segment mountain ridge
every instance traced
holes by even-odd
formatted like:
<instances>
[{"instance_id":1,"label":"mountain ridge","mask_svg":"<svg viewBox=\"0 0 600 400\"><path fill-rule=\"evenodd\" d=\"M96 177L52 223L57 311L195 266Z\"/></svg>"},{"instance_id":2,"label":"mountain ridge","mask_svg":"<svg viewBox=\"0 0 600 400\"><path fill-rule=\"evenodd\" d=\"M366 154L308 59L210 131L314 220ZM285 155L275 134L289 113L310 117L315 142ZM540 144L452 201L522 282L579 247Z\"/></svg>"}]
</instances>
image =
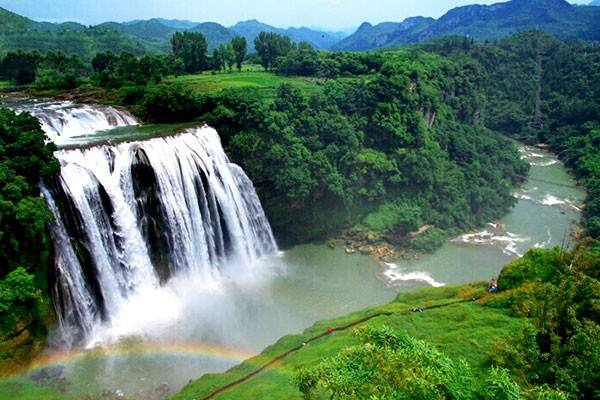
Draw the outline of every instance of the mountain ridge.
<instances>
[{"instance_id":1,"label":"mountain ridge","mask_svg":"<svg viewBox=\"0 0 600 400\"><path fill-rule=\"evenodd\" d=\"M407 19L400 23L387 22L375 25L363 23L357 31L333 47L338 50L369 50L415 43L451 35L469 36L479 40L492 40L507 36L528 29L539 29L563 39L577 38L592 41L600 41L600 27L597 22L600 18L600 8L585 6L575 6L564 0L512 0L488 5L474 4L453 8L437 20L431 19L417 28L407 29ZM600 0L595 0L599 5Z\"/></svg>"}]
</instances>

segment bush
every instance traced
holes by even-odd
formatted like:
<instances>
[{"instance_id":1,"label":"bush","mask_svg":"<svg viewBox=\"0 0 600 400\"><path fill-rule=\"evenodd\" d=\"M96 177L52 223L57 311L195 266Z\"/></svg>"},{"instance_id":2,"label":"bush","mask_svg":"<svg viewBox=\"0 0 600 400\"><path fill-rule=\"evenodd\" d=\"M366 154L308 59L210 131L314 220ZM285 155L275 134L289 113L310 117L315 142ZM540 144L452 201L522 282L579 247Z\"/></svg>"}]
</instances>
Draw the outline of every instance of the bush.
<instances>
[{"instance_id":1,"label":"bush","mask_svg":"<svg viewBox=\"0 0 600 400\"><path fill-rule=\"evenodd\" d=\"M298 371L294 378L295 383L306 399L312 398L314 390L320 389L327 391L331 399L420 399L424 400L451 399L473 400L478 399L492 399L515 400L520 399L521 389L509 376L507 370L492 368L485 379L485 386L477 385L471 368L465 361L454 361L429 344L397 332L388 327L378 328L367 327L354 330L362 344L344 349L337 355L324 361L312 368L304 368Z\"/></svg>"},{"instance_id":2,"label":"bush","mask_svg":"<svg viewBox=\"0 0 600 400\"><path fill-rule=\"evenodd\" d=\"M432 252L442 246L445 242L448 236L444 230L437 228L430 228L428 231L414 238L410 242L410 246L415 250L427 253L428 252Z\"/></svg>"},{"instance_id":3,"label":"bush","mask_svg":"<svg viewBox=\"0 0 600 400\"><path fill-rule=\"evenodd\" d=\"M421 217L421 211L418 206L408 201L400 200L394 202L382 204L376 211L366 216L363 222L370 229L382 232L394 229L399 229L404 233L418 229L422 222Z\"/></svg>"},{"instance_id":4,"label":"bush","mask_svg":"<svg viewBox=\"0 0 600 400\"><path fill-rule=\"evenodd\" d=\"M556 248L551 250L539 249L532 249L526 253L524 257L516 260L505 266L500 275L498 283L501 290L506 290L520 287L527 282L554 282L558 280L568 258L562 249Z\"/></svg>"},{"instance_id":5,"label":"bush","mask_svg":"<svg viewBox=\"0 0 600 400\"><path fill-rule=\"evenodd\" d=\"M181 85L173 84L161 84L148 89L142 101L143 111L145 115L146 119L159 122L178 122L191 120L199 116L201 109L201 101L193 92L190 88Z\"/></svg>"},{"instance_id":6,"label":"bush","mask_svg":"<svg viewBox=\"0 0 600 400\"><path fill-rule=\"evenodd\" d=\"M24 268L19 267L7 275L4 279L0 281L0 332L4 333L13 331L16 323L27 319L28 316L39 315L38 306L40 302L41 295L34 282L34 277L26 272Z\"/></svg>"}]
</instances>

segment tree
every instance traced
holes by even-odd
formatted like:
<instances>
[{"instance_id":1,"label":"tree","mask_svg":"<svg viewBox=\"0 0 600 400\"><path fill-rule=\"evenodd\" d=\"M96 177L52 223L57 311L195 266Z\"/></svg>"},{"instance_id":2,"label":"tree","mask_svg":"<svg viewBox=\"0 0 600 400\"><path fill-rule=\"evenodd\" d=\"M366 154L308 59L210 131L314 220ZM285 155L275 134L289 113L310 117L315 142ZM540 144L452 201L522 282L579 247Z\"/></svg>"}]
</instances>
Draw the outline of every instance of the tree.
<instances>
[{"instance_id":1,"label":"tree","mask_svg":"<svg viewBox=\"0 0 600 400\"><path fill-rule=\"evenodd\" d=\"M235 62L235 54L233 48L231 44L222 44L214 49L212 59L213 63L213 67L218 70L232 69Z\"/></svg>"},{"instance_id":2,"label":"tree","mask_svg":"<svg viewBox=\"0 0 600 400\"><path fill-rule=\"evenodd\" d=\"M174 57L182 60L186 72L191 73L195 73L206 69L208 65L207 60L208 45L204 35L198 32L176 32L171 39L172 53Z\"/></svg>"},{"instance_id":3,"label":"tree","mask_svg":"<svg viewBox=\"0 0 600 400\"><path fill-rule=\"evenodd\" d=\"M2 61L0 71L1 71L0 75L20 85L23 85L31 83L35 81L37 73L37 67L39 60L39 56L34 53L26 53L22 51L15 52L11 52L6 55Z\"/></svg>"},{"instance_id":4,"label":"tree","mask_svg":"<svg viewBox=\"0 0 600 400\"><path fill-rule=\"evenodd\" d=\"M196 117L199 113L201 104L198 98L189 87L176 84L161 84L150 88L142 100L143 109L147 117L155 121L164 122L169 122L188 121Z\"/></svg>"},{"instance_id":5,"label":"tree","mask_svg":"<svg viewBox=\"0 0 600 400\"><path fill-rule=\"evenodd\" d=\"M291 75L314 76L318 73L321 62L318 52L307 42L300 42L297 48L290 51L285 57L281 57L277 62L276 69L281 73Z\"/></svg>"},{"instance_id":6,"label":"tree","mask_svg":"<svg viewBox=\"0 0 600 400\"><path fill-rule=\"evenodd\" d=\"M54 145L45 142L45 136L37 120L24 113L19 115L5 109L0 109L0 278L20 266L32 271L45 265L44 255L49 253L49 240L46 233L46 224L52 220L52 215L41 198L37 184L43 179L48 179L57 174L60 168L58 162L53 156Z\"/></svg>"},{"instance_id":7,"label":"tree","mask_svg":"<svg viewBox=\"0 0 600 400\"><path fill-rule=\"evenodd\" d=\"M255 40L254 42L256 50L261 60L261 65L267 70L271 69L274 65L278 57L287 55L292 50L294 46L292 42L288 37L277 34L273 32L261 32Z\"/></svg>"},{"instance_id":8,"label":"tree","mask_svg":"<svg viewBox=\"0 0 600 400\"><path fill-rule=\"evenodd\" d=\"M241 36L235 36L231 41L231 46L234 52L235 56L235 61L238 71L241 71L242 65L247 53L247 42L245 38Z\"/></svg>"}]
</instances>

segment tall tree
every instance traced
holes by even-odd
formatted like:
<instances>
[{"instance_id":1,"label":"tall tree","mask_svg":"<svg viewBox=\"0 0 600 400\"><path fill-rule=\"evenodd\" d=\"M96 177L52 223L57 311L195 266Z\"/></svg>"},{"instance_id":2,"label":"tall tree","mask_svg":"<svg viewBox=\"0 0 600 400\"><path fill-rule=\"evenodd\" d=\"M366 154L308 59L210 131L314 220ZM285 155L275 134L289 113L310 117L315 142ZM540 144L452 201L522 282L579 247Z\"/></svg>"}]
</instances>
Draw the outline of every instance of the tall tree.
<instances>
[{"instance_id":1,"label":"tall tree","mask_svg":"<svg viewBox=\"0 0 600 400\"><path fill-rule=\"evenodd\" d=\"M247 42L245 38L241 36L235 36L231 41L231 46L235 54L235 61L238 71L241 71L242 65L247 53Z\"/></svg>"},{"instance_id":2,"label":"tall tree","mask_svg":"<svg viewBox=\"0 0 600 400\"><path fill-rule=\"evenodd\" d=\"M267 70L271 69L274 65L276 60L278 57L287 55L294 47L293 42L287 37L271 32L261 32L255 40L254 42L256 50L261 60L261 65Z\"/></svg>"},{"instance_id":3,"label":"tall tree","mask_svg":"<svg viewBox=\"0 0 600 400\"><path fill-rule=\"evenodd\" d=\"M204 35L198 32L176 32L171 39L172 53L175 58L179 59L183 62L185 71L189 73L195 73L207 69L208 64L207 59L208 45Z\"/></svg>"},{"instance_id":4,"label":"tall tree","mask_svg":"<svg viewBox=\"0 0 600 400\"><path fill-rule=\"evenodd\" d=\"M20 51L8 53L2 61L0 68L0 76L15 82L20 85L32 83L36 79L38 62L39 62L39 54L33 53L27 53Z\"/></svg>"}]
</instances>

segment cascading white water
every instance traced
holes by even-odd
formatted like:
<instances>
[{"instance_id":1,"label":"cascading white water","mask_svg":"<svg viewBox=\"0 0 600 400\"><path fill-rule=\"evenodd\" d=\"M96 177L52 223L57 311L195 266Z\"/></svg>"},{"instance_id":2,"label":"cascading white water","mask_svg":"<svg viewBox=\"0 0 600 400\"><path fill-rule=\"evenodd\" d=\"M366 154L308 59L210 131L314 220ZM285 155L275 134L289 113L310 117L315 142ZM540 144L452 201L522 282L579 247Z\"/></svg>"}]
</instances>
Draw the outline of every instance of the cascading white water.
<instances>
[{"instance_id":1,"label":"cascading white water","mask_svg":"<svg viewBox=\"0 0 600 400\"><path fill-rule=\"evenodd\" d=\"M170 277L188 274L204 276L208 279L218 279L225 265L233 264L250 270L257 259L276 250L276 244L265 214L251 182L240 167L229 162L216 131L206 126L173 136L111 146L105 145L86 149L62 150L55 153L61 164L60 178L55 183L43 188L43 193L55 218L51 231L55 247L56 269L55 286L53 292L60 326L67 342L85 339L96 324L109 321L135 293L156 289ZM73 332L78 334L74 337L67 336Z\"/></svg>"},{"instance_id":2,"label":"cascading white water","mask_svg":"<svg viewBox=\"0 0 600 400\"><path fill-rule=\"evenodd\" d=\"M26 112L39 119L42 128L53 142L60 145L73 137L88 135L92 133L117 127L137 125L138 121L128 112L108 106L95 106L83 104L77 104L70 101L50 101L46 102L16 101L7 105L17 113Z\"/></svg>"}]
</instances>

